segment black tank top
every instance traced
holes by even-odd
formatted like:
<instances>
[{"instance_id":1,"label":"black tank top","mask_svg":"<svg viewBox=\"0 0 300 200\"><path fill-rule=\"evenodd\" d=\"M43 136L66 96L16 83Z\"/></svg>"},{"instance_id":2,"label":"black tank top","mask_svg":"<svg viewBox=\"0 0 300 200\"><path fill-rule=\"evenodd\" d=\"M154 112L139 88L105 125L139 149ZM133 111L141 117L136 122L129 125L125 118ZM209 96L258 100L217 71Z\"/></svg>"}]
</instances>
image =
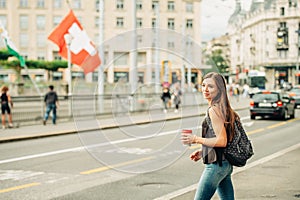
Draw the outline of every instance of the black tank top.
<instances>
[{"instance_id":1,"label":"black tank top","mask_svg":"<svg viewBox=\"0 0 300 200\"><path fill-rule=\"evenodd\" d=\"M202 156L204 164L208 164L216 162L221 166L222 166L222 161L224 158L224 147L210 147L203 145L202 146ZM208 111L207 112L206 116L202 124L202 137L205 138L211 138L216 137L215 133L212 126L211 119L210 119Z\"/></svg>"},{"instance_id":2,"label":"black tank top","mask_svg":"<svg viewBox=\"0 0 300 200\"><path fill-rule=\"evenodd\" d=\"M1 98L1 103L4 104L4 103L8 103L8 97L6 93L2 93Z\"/></svg>"}]
</instances>

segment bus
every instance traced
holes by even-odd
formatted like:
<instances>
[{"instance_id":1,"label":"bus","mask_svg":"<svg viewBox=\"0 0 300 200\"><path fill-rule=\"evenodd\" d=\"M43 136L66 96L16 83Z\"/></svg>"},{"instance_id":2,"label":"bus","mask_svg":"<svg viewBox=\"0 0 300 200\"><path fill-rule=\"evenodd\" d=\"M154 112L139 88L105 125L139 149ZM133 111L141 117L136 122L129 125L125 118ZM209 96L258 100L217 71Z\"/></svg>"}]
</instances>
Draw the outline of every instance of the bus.
<instances>
[{"instance_id":1,"label":"bus","mask_svg":"<svg viewBox=\"0 0 300 200\"><path fill-rule=\"evenodd\" d=\"M258 92L259 91L263 90L267 87L265 87L266 81L266 76L265 72L260 71L256 70L251 70L248 72L248 76L247 83L249 86L249 96L252 97L254 93Z\"/></svg>"}]
</instances>

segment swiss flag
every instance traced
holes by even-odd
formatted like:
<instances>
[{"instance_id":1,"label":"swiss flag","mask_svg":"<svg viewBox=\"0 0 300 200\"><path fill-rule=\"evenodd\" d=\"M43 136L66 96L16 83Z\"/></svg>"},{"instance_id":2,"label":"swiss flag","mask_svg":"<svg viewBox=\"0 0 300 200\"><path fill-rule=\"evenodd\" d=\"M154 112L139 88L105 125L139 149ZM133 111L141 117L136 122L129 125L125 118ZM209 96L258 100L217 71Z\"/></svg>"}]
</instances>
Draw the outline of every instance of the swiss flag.
<instances>
[{"instance_id":1,"label":"swiss flag","mask_svg":"<svg viewBox=\"0 0 300 200\"><path fill-rule=\"evenodd\" d=\"M71 9L69 13L62 21L53 31L47 38L52 41L58 45L60 54L63 58L67 59L67 48L65 38L64 38L66 34L70 34L71 38L70 51L71 49L71 63L81 66L83 69L85 74L92 72L101 64L101 61L97 50L85 31L83 29L77 18L75 16Z\"/></svg>"}]
</instances>

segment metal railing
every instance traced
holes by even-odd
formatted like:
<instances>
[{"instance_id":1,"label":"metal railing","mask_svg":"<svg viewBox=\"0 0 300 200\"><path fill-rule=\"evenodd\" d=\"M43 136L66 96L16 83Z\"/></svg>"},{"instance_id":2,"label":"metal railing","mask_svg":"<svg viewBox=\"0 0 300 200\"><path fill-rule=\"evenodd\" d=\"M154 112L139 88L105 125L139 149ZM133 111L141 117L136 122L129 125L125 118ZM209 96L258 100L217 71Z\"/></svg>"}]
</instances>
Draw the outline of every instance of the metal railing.
<instances>
[{"instance_id":1,"label":"metal railing","mask_svg":"<svg viewBox=\"0 0 300 200\"><path fill-rule=\"evenodd\" d=\"M140 93L135 95L127 94L95 95L78 95L66 96L68 95L59 96L59 107L57 110L57 121L69 121L76 117L77 119L81 118L83 119L108 117L114 115L120 115L127 113L144 112L150 110L163 110L163 104L159 94L155 93ZM12 110L13 121L22 125L39 124L42 122L46 107L44 101L44 96L13 96L12 99L14 103L14 106ZM201 93L183 93L181 107L193 106L196 106L204 102ZM173 103L171 107L175 107Z\"/></svg>"}]
</instances>

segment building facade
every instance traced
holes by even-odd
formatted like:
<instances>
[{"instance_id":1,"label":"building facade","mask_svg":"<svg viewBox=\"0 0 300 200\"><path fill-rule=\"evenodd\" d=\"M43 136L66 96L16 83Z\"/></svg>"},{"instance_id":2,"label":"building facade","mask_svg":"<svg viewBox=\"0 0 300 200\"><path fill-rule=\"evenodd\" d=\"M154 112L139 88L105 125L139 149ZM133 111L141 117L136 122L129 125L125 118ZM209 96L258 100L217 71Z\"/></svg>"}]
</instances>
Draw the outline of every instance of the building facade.
<instances>
[{"instance_id":1,"label":"building facade","mask_svg":"<svg viewBox=\"0 0 300 200\"><path fill-rule=\"evenodd\" d=\"M122 77L129 81L130 66L133 59L129 52L124 52L122 45L124 41L116 43L114 39L111 44L106 42L116 37L134 29L135 26L139 30L144 28L149 30L157 28L163 30L168 30L171 32L175 32L190 38L192 44L201 44L200 23L200 0L136 0L135 8L132 0L104 0L104 32L103 37L105 45L102 46L104 52L103 61L104 73L105 81L112 84ZM45 60L49 61L61 59L58 53L58 47L46 38L67 14L70 8L72 9L93 42L98 46L102 45L99 35L99 25L100 21L99 8L99 0L90 0L88 1L80 0L0 0L0 20L8 32L12 40L21 53L26 59L33 60ZM152 82L155 66L151 65L154 61L154 56L153 49L149 48L145 48L137 52L138 78L139 82ZM182 55L176 57L173 49L178 52L176 45L183 42L168 37L166 32L166 37L167 43L165 52L161 51L156 62L163 63L165 60L172 64L172 73L176 76L177 71L182 69L184 63L182 53L184 49L177 53ZM78 77L86 79L88 81L97 81L97 72L84 76L80 67L72 66L72 77ZM63 69L53 74L55 80L65 79L65 73ZM137 34L136 38L138 42L149 40L143 31L141 35ZM133 13L136 9L136 20L134 23ZM195 56L201 56L201 53L195 52ZM197 76L197 70L191 71ZM164 41L160 37L159 42ZM189 43L187 39L186 46Z\"/></svg>"},{"instance_id":2,"label":"building facade","mask_svg":"<svg viewBox=\"0 0 300 200\"><path fill-rule=\"evenodd\" d=\"M240 74L240 78L246 77L247 72L250 70L255 70L264 71L266 74L266 89L278 89L283 82L288 82L294 84L300 84L299 73L296 68L299 64L299 54L300 36L297 32L300 28L300 0L267 0L263 1L259 0L253 0L249 11L242 10L240 0L236 0L236 8L229 20L228 31L230 37L231 63L232 72L234 73L238 72Z\"/></svg>"}]
</instances>

